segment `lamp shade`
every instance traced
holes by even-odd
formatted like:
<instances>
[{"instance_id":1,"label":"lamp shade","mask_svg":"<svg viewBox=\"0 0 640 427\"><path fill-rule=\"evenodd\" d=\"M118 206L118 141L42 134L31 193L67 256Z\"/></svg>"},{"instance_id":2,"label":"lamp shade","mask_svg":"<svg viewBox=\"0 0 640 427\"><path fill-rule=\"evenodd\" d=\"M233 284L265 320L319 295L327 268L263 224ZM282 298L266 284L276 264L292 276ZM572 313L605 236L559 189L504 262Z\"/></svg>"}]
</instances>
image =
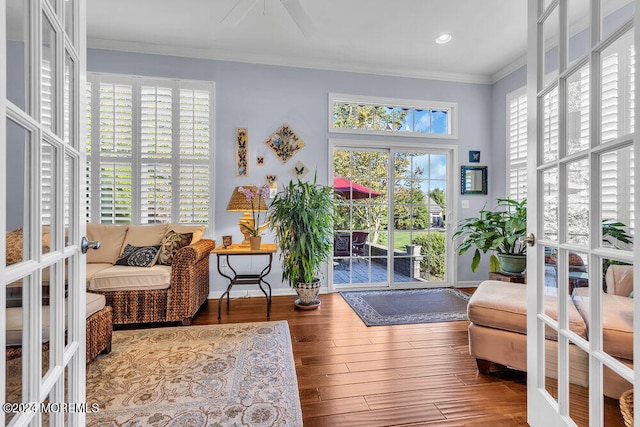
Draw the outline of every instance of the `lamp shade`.
<instances>
[{"instance_id":1,"label":"lamp shade","mask_svg":"<svg viewBox=\"0 0 640 427\"><path fill-rule=\"evenodd\" d=\"M241 186L250 190L254 194L253 201L254 206L252 209L252 202L247 200L244 194L238 191L239 187L235 187L228 203L227 211L238 212L248 212L252 211L259 212L266 212L268 209L263 198L257 196L258 187L251 185Z\"/></svg>"}]
</instances>

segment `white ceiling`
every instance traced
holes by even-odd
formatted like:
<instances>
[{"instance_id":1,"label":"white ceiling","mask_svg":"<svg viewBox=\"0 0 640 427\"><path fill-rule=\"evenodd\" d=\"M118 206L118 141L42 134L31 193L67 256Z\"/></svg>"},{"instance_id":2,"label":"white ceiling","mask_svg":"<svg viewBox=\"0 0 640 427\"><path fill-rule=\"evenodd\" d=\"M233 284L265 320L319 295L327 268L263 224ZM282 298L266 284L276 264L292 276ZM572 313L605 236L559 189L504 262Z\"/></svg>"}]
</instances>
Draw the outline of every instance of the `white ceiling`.
<instances>
[{"instance_id":1,"label":"white ceiling","mask_svg":"<svg viewBox=\"0 0 640 427\"><path fill-rule=\"evenodd\" d=\"M457 81L490 83L523 64L526 51L526 0L299 0L315 26L315 32L307 38L302 34L280 0L257 0L235 28L220 22L239 0L88 0L88 47L235 61L426 78L436 78ZM453 40L445 45L437 45L433 39L444 31L453 34Z\"/></svg>"}]
</instances>

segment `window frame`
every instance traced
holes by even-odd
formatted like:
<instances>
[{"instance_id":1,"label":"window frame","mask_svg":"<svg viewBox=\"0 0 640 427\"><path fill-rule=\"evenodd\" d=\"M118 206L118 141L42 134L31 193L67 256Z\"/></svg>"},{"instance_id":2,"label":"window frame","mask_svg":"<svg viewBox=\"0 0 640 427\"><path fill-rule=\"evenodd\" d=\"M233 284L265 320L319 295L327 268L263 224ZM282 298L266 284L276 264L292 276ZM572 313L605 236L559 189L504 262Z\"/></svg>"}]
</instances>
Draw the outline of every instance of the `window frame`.
<instances>
[{"instance_id":1,"label":"window frame","mask_svg":"<svg viewBox=\"0 0 640 427\"><path fill-rule=\"evenodd\" d=\"M458 139L458 104L455 102L435 101L381 97L338 93L329 92L328 97L328 131L331 133L336 133L366 135L376 135L437 139ZM447 111L447 125L448 133L444 134L394 131L339 128L334 126L334 105L337 103L349 103L380 107Z\"/></svg>"},{"instance_id":2,"label":"window frame","mask_svg":"<svg viewBox=\"0 0 640 427\"><path fill-rule=\"evenodd\" d=\"M167 165L172 169L171 190L171 217L165 222L180 223L180 172L183 167L200 166L208 171L208 200L214 199L215 185L215 174L212 167L215 163L215 82L151 77L92 72L88 74L88 89L91 95L87 103L88 114L91 125L90 136L87 146L87 185L90 194L87 198L87 219L92 222L106 223L107 217L103 217L100 207L101 183L101 165L116 162L126 162L131 168L132 201L131 206L131 223L147 223L147 215L143 215L141 208L142 182L142 164L148 164L150 160L155 160L154 164L161 166ZM131 106L131 152L126 155L109 153L105 155L94 155L100 152L100 102L95 103L92 99L100 99L100 88L101 84L125 85L130 86L132 91ZM171 138L172 138L170 159L142 153L142 86L170 88L172 93L171 104ZM195 159L190 157L182 158L180 154L181 134L180 120L181 108L181 90L207 91L209 95L208 126L208 158ZM208 236L214 228L214 205L208 202L207 211L208 221L196 223L207 225ZM112 215L112 221L116 223L116 217ZM195 222L182 222L189 225Z\"/></svg>"}]
</instances>

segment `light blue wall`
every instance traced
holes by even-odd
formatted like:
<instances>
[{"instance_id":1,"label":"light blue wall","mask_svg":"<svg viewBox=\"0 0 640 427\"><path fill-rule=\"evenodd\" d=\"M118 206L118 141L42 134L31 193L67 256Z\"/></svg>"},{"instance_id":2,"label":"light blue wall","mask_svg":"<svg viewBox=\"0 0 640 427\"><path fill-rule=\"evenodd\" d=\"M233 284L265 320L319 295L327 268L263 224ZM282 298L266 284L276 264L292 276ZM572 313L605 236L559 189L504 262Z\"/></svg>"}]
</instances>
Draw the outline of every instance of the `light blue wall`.
<instances>
[{"instance_id":1,"label":"light blue wall","mask_svg":"<svg viewBox=\"0 0 640 427\"><path fill-rule=\"evenodd\" d=\"M212 234L220 243L222 235L231 234L237 242L241 237L238 227L239 214L226 212L226 204L235 185L264 183L264 174L276 174L281 185L294 178L289 171L298 159L312 170L317 169L319 182L328 184L328 138L343 138L364 139L360 136L328 134L328 92L334 92L374 96L457 102L459 107L459 137L458 141L427 139L423 141L434 144L453 144L459 147L460 164L467 164L469 150L480 150L482 163L493 170L496 164L492 135L491 89L490 85L458 83L363 74L294 68L99 50L88 50L88 71L215 81L216 86L215 162L213 168L215 175L215 229ZM306 143L306 147L284 165L262 142L284 122L288 122ZM237 127L248 127L250 146L250 176L246 178L235 177L233 141ZM469 196L470 208L459 212L460 217L473 215L488 201L496 197L495 178L489 182L489 196ZM486 276L486 272L472 275L468 267L470 261L464 257L458 269L458 281L479 280ZM288 289L287 285L280 283L280 268L275 264L274 272L269 276L275 288ZM225 281L216 275L211 287L214 293L222 292ZM262 167L255 166L256 155L266 155L266 165ZM414 138L399 137L398 140L417 142ZM266 235L265 240L272 241L272 236ZM383 140L373 137L369 140Z\"/></svg>"}]
</instances>

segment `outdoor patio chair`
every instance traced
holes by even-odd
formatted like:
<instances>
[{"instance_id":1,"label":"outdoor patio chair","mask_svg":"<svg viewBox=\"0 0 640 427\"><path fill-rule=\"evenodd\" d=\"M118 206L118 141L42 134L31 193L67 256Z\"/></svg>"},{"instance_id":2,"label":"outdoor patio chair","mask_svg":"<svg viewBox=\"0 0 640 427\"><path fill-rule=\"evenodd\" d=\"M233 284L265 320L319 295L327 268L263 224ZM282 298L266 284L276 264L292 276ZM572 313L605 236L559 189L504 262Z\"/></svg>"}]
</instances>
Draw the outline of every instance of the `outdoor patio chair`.
<instances>
[{"instance_id":1,"label":"outdoor patio chair","mask_svg":"<svg viewBox=\"0 0 640 427\"><path fill-rule=\"evenodd\" d=\"M364 256L364 246L368 238L369 232L356 231L358 232L353 232L352 237L352 254L355 256Z\"/></svg>"},{"instance_id":2,"label":"outdoor patio chair","mask_svg":"<svg viewBox=\"0 0 640 427\"><path fill-rule=\"evenodd\" d=\"M340 265L345 266L345 259L342 257L349 257L351 254L350 250L351 242L351 235L344 233L339 233L334 236L334 250L333 254L334 258L338 258L336 266Z\"/></svg>"}]
</instances>

